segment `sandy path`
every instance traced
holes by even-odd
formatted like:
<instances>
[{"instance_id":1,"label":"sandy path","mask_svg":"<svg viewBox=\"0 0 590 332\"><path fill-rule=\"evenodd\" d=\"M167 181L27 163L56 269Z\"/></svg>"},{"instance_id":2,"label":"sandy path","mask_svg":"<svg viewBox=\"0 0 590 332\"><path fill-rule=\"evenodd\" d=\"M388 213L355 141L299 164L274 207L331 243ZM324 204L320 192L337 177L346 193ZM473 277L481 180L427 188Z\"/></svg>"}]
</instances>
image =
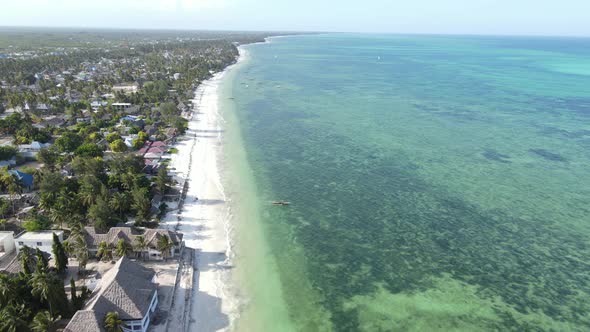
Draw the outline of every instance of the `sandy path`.
<instances>
[{"instance_id":1,"label":"sandy path","mask_svg":"<svg viewBox=\"0 0 590 332\"><path fill-rule=\"evenodd\" d=\"M218 85L224 74L220 73L210 80L204 83L197 89L193 103L196 107L184 139L178 142L176 146L179 152L173 156L170 164L171 172L181 185L188 174L189 187L181 215L176 211L169 213L160 226L178 230L183 233L186 247L195 250L193 283L189 300L184 307L184 290L187 281L181 279L168 331L216 331L229 329L232 313L236 312L237 302L228 290L230 279L229 275L231 267L229 260L231 247L229 237L230 228L229 217L229 208L221 183L218 162L222 141L221 118L218 107ZM189 321L182 322L184 309L188 312Z\"/></svg>"}]
</instances>

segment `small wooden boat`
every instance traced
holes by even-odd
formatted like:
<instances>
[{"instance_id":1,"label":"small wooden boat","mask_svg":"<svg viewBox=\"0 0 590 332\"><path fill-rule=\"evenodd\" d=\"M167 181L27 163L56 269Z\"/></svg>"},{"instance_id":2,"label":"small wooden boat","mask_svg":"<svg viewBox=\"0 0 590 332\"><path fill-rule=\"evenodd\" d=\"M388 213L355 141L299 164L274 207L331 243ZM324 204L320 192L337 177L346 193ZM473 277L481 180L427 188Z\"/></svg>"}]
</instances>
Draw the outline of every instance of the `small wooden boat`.
<instances>
[{"instance_id":1,"label":"small wooden boat","mask_svg":"<svg viewBox=\"0 0 590 332\"><path fill-rule=\"evenodd\" d=\"M290 202L284 201L274 201L273 200L272 205L283 206L287 206L291 204Z\"/></svg>"}]
</instances>

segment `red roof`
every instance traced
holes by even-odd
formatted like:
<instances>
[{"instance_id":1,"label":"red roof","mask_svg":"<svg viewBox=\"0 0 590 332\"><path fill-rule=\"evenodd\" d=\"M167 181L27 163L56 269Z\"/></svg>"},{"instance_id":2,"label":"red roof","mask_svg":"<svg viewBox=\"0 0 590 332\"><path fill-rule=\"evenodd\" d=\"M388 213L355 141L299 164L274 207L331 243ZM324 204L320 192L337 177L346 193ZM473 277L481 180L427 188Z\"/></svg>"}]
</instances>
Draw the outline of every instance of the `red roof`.
<instances>
[{"instance_id":1,"label":"red roof","mask_svg":"<svg viewBox=\"0 0 590 332\"><path fill-rule=\"evenodd\" d=\"M167 144L161 141L156 141L151 144L151 147L166 147L167 145Z\"/></svg>"},{"instance_id":2,"label":"red roof","mask_svg":"<svg viewBox=\"0 0 590 332\"><path fill-rule=\"evenodd\" d=\"M147 153L151 153L162 154L166 152L165 150L158 147L151 147L145 152Z\"/></svg>"}]
</instances>

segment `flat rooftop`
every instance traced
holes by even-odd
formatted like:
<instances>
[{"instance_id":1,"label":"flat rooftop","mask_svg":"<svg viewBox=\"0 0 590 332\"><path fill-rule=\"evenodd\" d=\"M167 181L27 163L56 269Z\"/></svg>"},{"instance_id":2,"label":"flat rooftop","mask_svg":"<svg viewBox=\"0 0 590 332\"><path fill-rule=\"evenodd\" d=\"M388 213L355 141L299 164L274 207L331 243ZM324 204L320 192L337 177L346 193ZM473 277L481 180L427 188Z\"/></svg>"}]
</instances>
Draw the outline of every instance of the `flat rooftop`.
<instances>
[{"instance_id":1,"label":"flat rooftop","mask_svg":"<svg viewBox=\"0 0 590 332\"><path fill-rule=\"evenodd\" d=\"M59 236L61 235L63 238L63 231L61 230L49 230L45 231L31 232L26 232L21 234L14 239L23 240L41 240L52 239L53 233L54 233Z\"/></svg>"},{"instance_id":2,"label":"flat rooftop","mask_svg":"<svg viewBox=\"0 0 590 332\"><path fill-rule=\"evenodd\" d=\"M12 237L14 236L14 232L12 231L0 231L0 240L2 240L8 237Z\"/></svg>"}]
</instances>

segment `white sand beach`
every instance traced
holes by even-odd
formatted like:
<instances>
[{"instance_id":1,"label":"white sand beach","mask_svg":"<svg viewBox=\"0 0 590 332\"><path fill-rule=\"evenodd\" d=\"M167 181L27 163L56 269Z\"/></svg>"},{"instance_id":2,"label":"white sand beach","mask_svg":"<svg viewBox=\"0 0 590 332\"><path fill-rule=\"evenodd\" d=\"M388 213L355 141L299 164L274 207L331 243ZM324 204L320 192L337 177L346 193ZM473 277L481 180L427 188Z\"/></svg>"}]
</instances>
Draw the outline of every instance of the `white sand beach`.
<instances>
[{"instance_id":1,"label":"white sand beach","mask_svg":"<svg viewBox=\"0 0 590 332\"><path fill-rule=\"evenodd\" d=\"M230 210L222 184L220 170L220 156L222 147L223 121L219 111L218 87L225 73L221 72L200 85L196 92L193 102L194 111L186 134L180 138L175 146L179 152L171 156L170 171L182 191L183 180L188 179L188 190L182 211L171 211L161 223L161 227L178 230L183 233L186 247L194 250L194 274L190 275L186 268L180 272L182 276L175 295L175 303L169 315L168 331L212 331L227 330L237 315L238 300L231 290L231 235Z\"/></svg>"}]
</instances>

